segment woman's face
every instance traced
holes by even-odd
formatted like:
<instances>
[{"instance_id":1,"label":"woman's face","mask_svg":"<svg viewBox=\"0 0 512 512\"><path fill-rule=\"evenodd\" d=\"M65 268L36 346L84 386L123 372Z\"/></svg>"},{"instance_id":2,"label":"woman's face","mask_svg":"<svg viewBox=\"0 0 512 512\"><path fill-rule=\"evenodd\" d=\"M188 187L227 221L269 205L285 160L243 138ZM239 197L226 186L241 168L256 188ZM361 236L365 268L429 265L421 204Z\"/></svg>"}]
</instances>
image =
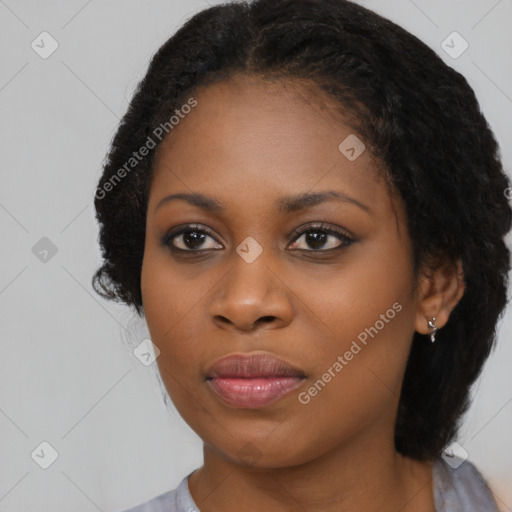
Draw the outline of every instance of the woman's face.
<instances>
[{"instance_id":1,"label":"woman's face","mask_svg":"<svg viewBox=\"0 0 512 512\"><path fill-rule=\"evenodd\" d=\"M165 385L179 413L213 451L230 460L260 467L283 467L307 462L340 448L356 454L370 446L392 449L395 414L418 307L414 286L411 249L403 206L390 196L368 149L364 150L349 127L333 120L325 106L291 81L287 86L240 77L201 89L195 96L198 105L176 125L159 151L149 199L141 283L144 311L152 340L161 352L157 362ZM276 357L302 372L304 378L262 375L225 375L212 380L211 367L217 360L232 354L260 353ZM184 199L164 199L173 194L204 196L203 205ZM215 389L225 389L221 397Z\"/></svg>"}]
</instances>

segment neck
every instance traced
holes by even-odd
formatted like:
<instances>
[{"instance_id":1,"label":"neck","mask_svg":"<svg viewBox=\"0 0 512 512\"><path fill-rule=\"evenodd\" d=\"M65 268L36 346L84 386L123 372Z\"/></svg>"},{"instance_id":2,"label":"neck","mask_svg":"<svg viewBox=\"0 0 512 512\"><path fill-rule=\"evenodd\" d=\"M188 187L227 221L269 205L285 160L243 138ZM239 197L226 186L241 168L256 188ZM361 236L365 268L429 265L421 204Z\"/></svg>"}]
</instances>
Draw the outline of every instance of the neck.
<instances>
[{"instance_id":1,"label":"neck","mask_svg":"<svg viewBox=\"0 0 512 512\"><path fill-rule=\"evenodd\" d=\"M204 465L189 478L189 489L194 500L202 512L227 512L243 510L252 511L264 510L271 512L321 510L325 512L333 512L361 510L378 510L382 512L434 512L432 485L432 463L416 461L398 454L392 445L383 449L382 440L375 437L365 440L364 450L352 444L349 448L340 446L326 450L324 454L304 463L286 467L250 466L221 456L205 445L204 450Z\"/></svg>"}]
</instances>

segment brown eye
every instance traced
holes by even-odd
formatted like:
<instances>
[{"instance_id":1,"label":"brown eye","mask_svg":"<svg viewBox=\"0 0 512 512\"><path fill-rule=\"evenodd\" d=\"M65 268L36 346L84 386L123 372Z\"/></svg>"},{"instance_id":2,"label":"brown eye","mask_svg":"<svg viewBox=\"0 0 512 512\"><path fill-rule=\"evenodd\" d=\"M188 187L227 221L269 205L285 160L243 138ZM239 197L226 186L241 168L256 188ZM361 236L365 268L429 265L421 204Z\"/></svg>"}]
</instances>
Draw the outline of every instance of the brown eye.
<instances>
[{"instance_id":1,"label":"brown eye","mask_svg":"<svg viewBox=\"0 0 512 512\"><path fill-rule=\"evenodd\" d=\"M188 252L198 252L208 250L217 250L223 247L215 241L214 237L210 234L208 230L203 227L192 225L188 225L172 231L166 235L162 241L164 245L168 246L173 250Z\"/></svg>"},{"instance_id":2,"label":"brown eye","mask_svg":"<svg viewBox=\"0 0 512 512\"><path fill-rule=\"evenodd\" d=\"M292 244L292 248L296 250L313 251L327 251L349 246L355 241L342 231L325 224L317 224L315 225L309 225L299 229L296 233L297 236ZM301 248L299 241L304 238ZM339 242L337 245L335 241L336 238Z\"/></svg>"}]
</instances>

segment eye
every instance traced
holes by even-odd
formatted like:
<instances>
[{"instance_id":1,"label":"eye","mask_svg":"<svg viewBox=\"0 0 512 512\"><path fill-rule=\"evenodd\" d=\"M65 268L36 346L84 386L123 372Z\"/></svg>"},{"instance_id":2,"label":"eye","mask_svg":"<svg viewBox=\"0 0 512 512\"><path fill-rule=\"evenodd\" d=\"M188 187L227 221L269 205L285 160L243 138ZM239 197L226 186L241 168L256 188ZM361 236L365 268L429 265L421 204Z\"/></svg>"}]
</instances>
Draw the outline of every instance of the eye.
<instances>
[{"instance_id":1,"label":"eye","mask_svg":"<svg viewBox=\"0 0 512 512\"><path fill-rule=\"evenodd\" d=\"M296 250L304 250L310 252L321 252L338 249L351 245L355 241L351 237L339 228L335 228L327 224L321 223L309 225L299 228L295 233L296 237L290 247ZM332 239L336 238L341 242L333 246L333 240L329 241L329 236ZM299 240L303 239L302 248ZM308 249L307 246L312 247L312 250Z\"/></svg>"},{"instance_id":2,"label":"eye","mask_svg":"<svg viewBox=\"0 0 512 512\"><path fill-rule=\"evenodd\" d=\"M221 249L224 247L217 243L207 228L200 225L186 225L171 231L162 240L163 244L169 246L172 250L184 252L200 252L208 250L216 250ZM209 239L215 242L206 243Z\"/></svg>"},{"instance_id":3,"label":"eye","mask_svg":"<svg viewBox=\"0 0 512 512\"><path fill-rule=\"evenodd\" d=\"M313 252L327 252L331 250L339 249L351 245L355 240L342 230L323 223L317 223L304 226L295 231L295 235L294 242L289 246L295 250ZM177 252L200 253L206 252L210 250L218 250L224 248L216 240L207 227L197 224L178 227L163 237L162 243L167 246L172 250ZM338 244L333 246L334 239L338 239ZM302 248L300 242L303 238ZM308 250L308 246L313 248ZM329 242L329 238L333 239Z\"/></svg>"}]
</instances>

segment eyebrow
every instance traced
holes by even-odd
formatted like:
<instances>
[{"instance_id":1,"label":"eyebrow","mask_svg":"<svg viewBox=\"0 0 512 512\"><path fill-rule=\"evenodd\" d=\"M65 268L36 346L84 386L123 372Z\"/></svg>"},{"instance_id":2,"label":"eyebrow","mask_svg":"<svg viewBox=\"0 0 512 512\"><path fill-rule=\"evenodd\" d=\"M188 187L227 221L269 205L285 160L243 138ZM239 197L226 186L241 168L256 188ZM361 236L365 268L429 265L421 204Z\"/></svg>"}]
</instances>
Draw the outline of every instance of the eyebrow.
<instances>
[{"instance_id":1,"label":"eyebrow","mask_svg":"<svg viewBox=\"0 0 512 512\"><path fill-rule=\"evenodd\" d=\"M368 213L372 212L367 205L343 193L335 191L326 191L315 193L305 193L293 196L287 196L277 199L276 204L280 213L285 214L303 210L317 205L327 201L334 200L340 202L349 203L359 207ZM197 193L177 193L165 197L156 205L155 210L175 200L183 200L206 211L217 213L222 213L225 209L222 203L217 199Z\"/></svg>"}]
</instances>

